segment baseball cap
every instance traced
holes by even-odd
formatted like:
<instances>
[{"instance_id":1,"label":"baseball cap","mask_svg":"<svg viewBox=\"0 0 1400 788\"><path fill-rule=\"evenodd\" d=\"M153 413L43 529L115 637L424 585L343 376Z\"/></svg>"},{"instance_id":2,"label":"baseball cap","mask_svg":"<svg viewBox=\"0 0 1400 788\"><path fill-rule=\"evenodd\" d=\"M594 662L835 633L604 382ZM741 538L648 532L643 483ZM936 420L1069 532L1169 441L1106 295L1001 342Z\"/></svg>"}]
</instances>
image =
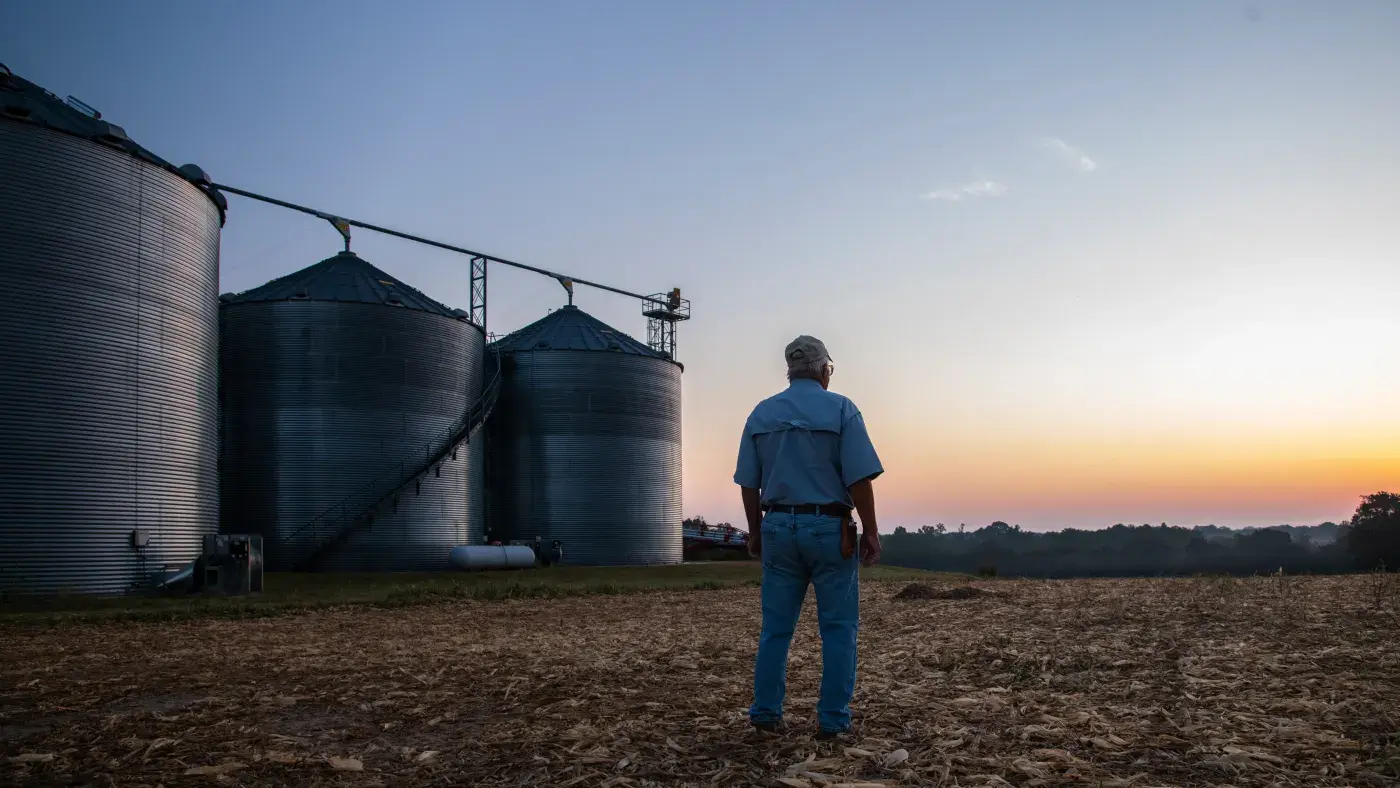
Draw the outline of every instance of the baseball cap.
<instances>
[{"instance_id":1,"label":"baseball cap","mask_svg":"<svg viewBox=\"0 0 1400 788\"><path fill-rule=\"evenodd\" d=\"M788 344L785 351L785 358L789 368L800 366L815 362L830 361L831 358L823 342L809 335L801 335Z\"/></svg>"}]
</instances>

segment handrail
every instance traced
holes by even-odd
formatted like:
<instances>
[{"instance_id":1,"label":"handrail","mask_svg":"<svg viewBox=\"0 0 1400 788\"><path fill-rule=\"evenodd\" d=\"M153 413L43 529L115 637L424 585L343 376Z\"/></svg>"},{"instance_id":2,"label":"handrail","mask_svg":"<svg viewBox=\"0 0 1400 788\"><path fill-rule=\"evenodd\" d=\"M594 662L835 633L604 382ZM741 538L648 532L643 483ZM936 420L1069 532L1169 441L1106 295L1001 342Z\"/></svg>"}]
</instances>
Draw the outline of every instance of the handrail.
<instances>
[{"instance_id":1,"label":"handrail","mask_svg":"<svg viewBox=\"0 0 1400 788\"><path fill-rule=\"evenodd\" d=\"M286 546L303 537L310 531L315 547L310 555L295 563L304 564L313 561L324 549L345 536L364 515L398 492L410 482L420 477L449 454L465 440L469 440L485 422L494 409L501 385L502 371L498 362L495 373L479 397L456 422L428 443L422 461L409 466L410 457L403 458L293 532L278 540L278 545Z\"/></svg>"},{"instance_id":2,"label":"handrail","mask_svg":"<svg viewBox=\"0 0 1400 788\"><path fill-rule=\"evenodd\" d=\"M284 543L297 537L307 530L314 528L317 523L330 517L355 497L363 494L365 490L380 483L390 471L384 470L359 488L347 494L327 507L296 531L281 538L278 543ZM439 439L444 434L450 436L460 430L462 422L469 419L477 403L473 403L459 420L455 421L448 429L438 434ZM405 431L389 438L396 444L412 441L413 436ZM401 458L396 464L390 466L398 469L401 475L404 462ZM381 451L386 448L381 440ZM429 452L434 442L429 442ZM482 396L485 397L485 389Z\"/></svg>"},{"instance_id":3,"label":"handrail","mask_svg":"<svg viewBox=\"0 0 1400 788\"><path fill-rule=\"evenodd\" d=\"M484 424L494 408L500 388L499 377L496 377L476 405L470 410L466 425L443 444L438 451L430 453L421 464L415 466L412 473L403 473L406 461L399 461L399 476L396 484L364 504L352 507L348 501L341 511L344 519L323 538L318 527L314 533L315 543L312 553L297 564L308 565L317 561L326 549L340 542L361 523L367 522L365 516L375 510L385 501L398 494L408 483L419 479L432 467L442 461L464 441L470 439Z\"/></svg>"}]
</instances>

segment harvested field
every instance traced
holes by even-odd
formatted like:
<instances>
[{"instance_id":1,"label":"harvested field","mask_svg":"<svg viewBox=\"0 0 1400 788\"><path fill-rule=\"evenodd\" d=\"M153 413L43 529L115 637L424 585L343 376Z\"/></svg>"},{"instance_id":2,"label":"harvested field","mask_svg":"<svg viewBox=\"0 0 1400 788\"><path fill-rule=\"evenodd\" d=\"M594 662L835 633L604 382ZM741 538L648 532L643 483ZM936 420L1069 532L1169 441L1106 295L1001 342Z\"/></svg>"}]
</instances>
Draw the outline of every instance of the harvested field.
<instances>
[{"instance_id":1,"label":"harvested field","mask_svg":"<svg viewBox=\"0 0 1400 788\"><path fill-rule=\"evenodd\" d=\"M348 608L238 621L5 624L0 662L0 783L24 785L398 785L716 786L730 785L1125 786L1393 786L1400 771L1400 647L1396 581L1348 577L1223 580L990 581L995 594L954 601L893 601L907 581L865 585L857 731L850 742L814 742L810 736L820 661L813 611L806 611L794 646L789 691L790 733L772 737L750 732L744 717L759 616L756 588L553 599L469 600L399 609Z\"/></svg>"}]
</instances>

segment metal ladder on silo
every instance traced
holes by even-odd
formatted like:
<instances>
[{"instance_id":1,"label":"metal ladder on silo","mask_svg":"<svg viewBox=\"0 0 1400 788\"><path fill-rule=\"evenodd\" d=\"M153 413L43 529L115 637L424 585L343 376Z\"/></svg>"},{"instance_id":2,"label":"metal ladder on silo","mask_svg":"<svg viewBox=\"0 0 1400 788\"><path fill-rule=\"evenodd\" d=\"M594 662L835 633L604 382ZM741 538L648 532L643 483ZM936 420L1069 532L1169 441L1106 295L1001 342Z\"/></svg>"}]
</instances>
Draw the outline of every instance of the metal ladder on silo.
<instances>
[{"instance_id":1,"label":"metal ladder on silo","mask_svg":"<svg viewBox=\"0 0 1400 788\"><path fill-rule=\"evenodd\" d=\"M396 506L399 493L411 483L419 484L449 458L455 459L457 449L473 437L487 421L495 407L501 386L501 364L495 363L495 372L480 396L457 423L443 433L440 440L431 442L421 461L402 459L391 465L360 489L351 493L300 528L278 541L278 548L285 549L311 535L312 551L294 561L293 568L299 570L315 569L330 549L343 542L350 534L370 523L385 504Z\"/></svg>"}]
</instances>

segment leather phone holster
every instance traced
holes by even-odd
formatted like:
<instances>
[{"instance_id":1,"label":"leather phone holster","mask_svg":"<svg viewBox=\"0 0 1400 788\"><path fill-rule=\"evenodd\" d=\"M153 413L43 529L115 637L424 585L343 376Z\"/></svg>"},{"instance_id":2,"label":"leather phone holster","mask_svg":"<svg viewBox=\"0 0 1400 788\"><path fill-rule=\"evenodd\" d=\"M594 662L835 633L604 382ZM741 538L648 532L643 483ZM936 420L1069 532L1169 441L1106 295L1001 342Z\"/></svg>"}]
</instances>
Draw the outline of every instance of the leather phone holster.
<instances>
[{"instance_id":1,"label":"leather phone holster","mask_svg":"<svg viewBox=\"0 0 1400 788\"><path fill-rule=\"evenodd\" d=\"M842 519L841 526L841 554L844 559L849 559L855 554L857 546L858 538L856 524L853 518L847 516Z\"/></svg>"}]
</instances>

